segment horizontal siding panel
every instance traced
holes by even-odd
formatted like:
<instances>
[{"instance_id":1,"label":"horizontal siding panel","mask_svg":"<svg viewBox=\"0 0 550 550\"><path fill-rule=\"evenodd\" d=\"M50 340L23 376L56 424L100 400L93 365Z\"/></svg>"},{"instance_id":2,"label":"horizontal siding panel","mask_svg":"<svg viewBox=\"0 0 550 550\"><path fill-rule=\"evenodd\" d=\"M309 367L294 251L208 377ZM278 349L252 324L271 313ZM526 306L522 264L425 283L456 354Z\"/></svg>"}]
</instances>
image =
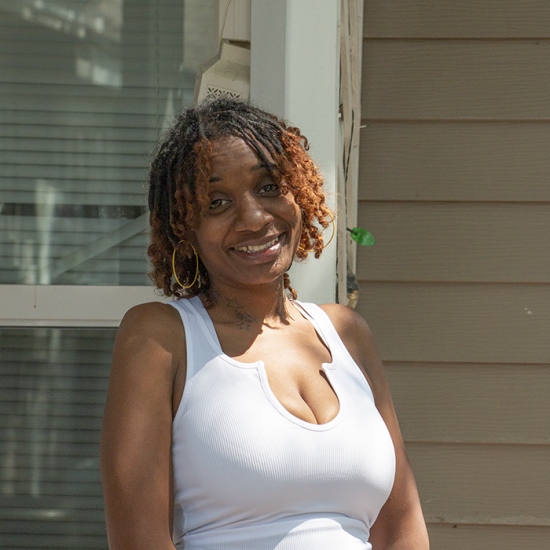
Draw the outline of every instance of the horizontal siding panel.
<instances>
[{"instance_id":1,"label":"horizontal siding panel","mask_svg":"<svg viewBox=\"0 0 550 550\"><path fill-rule=\"evenodd\" d=\"M386 372L403 435L406 441L427 442L445 442L529 444L550 444L550 365L449 364L385 363Z\"/></svg>"},{"instance_id":2,"label":"horizontal siding panel","mask_svg":"<svg viewBox=\"0 0 550 550\"><path fill-rule=\"evenodd\" d=\"M364 36L373 37L432 38L455 38L546 37L550 37L550 5L547 0L471 0L417 0L413 2L409 0L366 0L364 7Z\"/></svg>"},{"instance_id":3,"label":"horizontal siding panel","mask_svg":"<svg viewBox=\"0 0 550 550\"><path fill-rule=\"evenodd\" d=\"M458 119L464 118L485 119L550 119L550 40L498 41L486 41L380 40L365 40L363 52L362 117L369 119Z\"/></svg>"},{"instance_id":4,"label":"horizontal siding panel","mask_svg":"<svg viewBox=\"0 0 550 550\"><path fill-rule=\"evenodd\" d=\"M357 310L368 321L376 336L383 359L389 361L398 361L488 363L545 364L550 362L550 285L538 284L471 284L362 282Z\"/></svg>"},{"instance_id":5,"label":"horizontal siding panel","mask_svg":"<svg viewBox=\"0 0 550 550\"><path fill-rule=\"evenodd\" d=\"M428 525L431 550L517 550L521 549L530 550L548 550L550 546L550 527L519 526L471 525L452 524L454 525L433 523Z\"/></svg>"},{"instance_id":6,"label":"horizontal siding panel","mask_svg":"<svg viewBox=\"0 0 550 550\"><path fill-rule=\"evenodd\" d=\"M550 284L550 204L480 203L359 202L358 223L373 233L378 241L374 247L359 247L357 273L360 280L398 281L530 282Z\"/></svg>"},{"instance_id":7,"label":"horizontal siding panel","mask_svg":"<svg viewBox=\"0 0 550 550\"><path fill-rule=\"evenodd\" d=\"M548 489L550 482L550 446L422 444L407 444L407 450L415 475L426 520L431 523L452 523L529 525L550 526L550 496Z\"/></svg>"},{"instance_id":8,"label":"horizontal siding panel","mask_svg":"<svg viewBox=\"0 0 550 550\"><path fill-rule=\"evenodd\" d=\"M548 182L550 159L548 148L550 141L550 124L533 122L405 122L400 121L390 122L371 121L361 131L359 199L382 200L495 201L550 201L550 186Z\"/></svg>"}]
</instances>

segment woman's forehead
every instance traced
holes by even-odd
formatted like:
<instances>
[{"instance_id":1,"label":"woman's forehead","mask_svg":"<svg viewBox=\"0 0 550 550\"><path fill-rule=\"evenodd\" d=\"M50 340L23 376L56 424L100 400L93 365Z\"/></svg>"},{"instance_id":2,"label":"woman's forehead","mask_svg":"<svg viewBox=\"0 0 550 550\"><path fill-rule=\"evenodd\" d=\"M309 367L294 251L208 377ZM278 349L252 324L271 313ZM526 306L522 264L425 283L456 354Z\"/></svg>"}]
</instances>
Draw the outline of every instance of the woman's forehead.
<instances>
[{"instance_id":1,"label":"woman's forehead","mask_svg":"<svg viewBox=\"0 0 550 550\"><path fill-rule=\"evenodd\" d=\"M272 169L276 164L270 152L261 144L257 142L250 143L239 137L229 137L225 138L221 138L211 141L211 147L210 158L213 176L216 170L223 169L230 165L235 167L241 164L243 168L247 167L251 169L257 167Z\"/></svg>"}]
</instances>

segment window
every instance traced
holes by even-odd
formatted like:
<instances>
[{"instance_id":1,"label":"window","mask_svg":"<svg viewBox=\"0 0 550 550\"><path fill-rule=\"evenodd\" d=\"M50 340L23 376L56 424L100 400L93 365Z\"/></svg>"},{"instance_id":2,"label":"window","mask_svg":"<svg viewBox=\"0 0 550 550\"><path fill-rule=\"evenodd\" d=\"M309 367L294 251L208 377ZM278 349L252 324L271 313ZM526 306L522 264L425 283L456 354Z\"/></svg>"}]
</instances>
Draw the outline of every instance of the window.
<instances>
[{"instance_id":1,"label":"window","mask_svg":"<svg viewBox=\"0 0 550 550\"><path fill-rule=\"evenodd\" d=\"M0 299L3 305L0 334L0 548L11 549L37 548L66 549L107 548L98 465L98 443L114 330L121 313L131 304L155 298L147 279L146 242L147 210L145 188L147 165L159 133L170 123L173 114L192 102L197 65L216 53L218 36L218 0L0 0L0 233Z\"/></svg>"}]
</instances>

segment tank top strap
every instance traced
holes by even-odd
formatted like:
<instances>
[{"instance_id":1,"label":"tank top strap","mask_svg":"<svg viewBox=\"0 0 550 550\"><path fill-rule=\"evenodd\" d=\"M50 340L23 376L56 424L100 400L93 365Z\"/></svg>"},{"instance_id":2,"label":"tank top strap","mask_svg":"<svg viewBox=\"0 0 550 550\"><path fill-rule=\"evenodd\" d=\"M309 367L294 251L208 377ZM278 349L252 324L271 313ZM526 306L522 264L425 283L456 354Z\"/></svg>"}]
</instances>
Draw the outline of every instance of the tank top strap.
<instances>
[{"instance_id":1,"label":"tank top strap","mask_svg":"<svg viewBox=\"0 0 550 550\"><path fill-rule=\"evenodd\" d=\"M344 344L329 317L322 308L315 304L311 303L303 303L295 299L292 303L298 307L312 324L327 347L331 350L335 350L335 348L343 349L346 354L348 354L347 349Z\"/></svg>"},{"instance_id":2,"label":"tank top strap","mask_svg":"<svg viewBox=\"0 0 550 550\"><path fill-rule=\"evenodd\" d=\"M196 296L190 299L184 298L168 302L168 305L172 306L179 312L185 332L187 357L187 370L186 383L197 373L193 371L198 369L218 354L216 343L216 339L215 330L198 296Z\"/></svg>"}]
</instances>

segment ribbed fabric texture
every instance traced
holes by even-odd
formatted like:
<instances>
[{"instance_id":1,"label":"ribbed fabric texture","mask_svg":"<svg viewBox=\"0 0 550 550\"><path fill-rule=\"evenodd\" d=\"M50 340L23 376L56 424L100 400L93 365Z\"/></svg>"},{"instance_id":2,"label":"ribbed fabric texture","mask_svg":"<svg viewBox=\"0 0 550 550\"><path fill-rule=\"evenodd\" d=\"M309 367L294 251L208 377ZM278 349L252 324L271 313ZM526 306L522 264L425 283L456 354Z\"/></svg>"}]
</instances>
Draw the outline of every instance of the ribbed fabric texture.
<instances>
[{"instance_id":1,"label":"ribbed fabric texture","mask_svg":"<svg viewBox=\"0 0 550 550\"><path fill-rule=\"evenodd\" d=\"M395 471L395 454L389 433L375 406L371 390L364 376L349 354L326 314L317 305L294 302L311 322L331 353L333 361L322 366L339 400L340 410L331 422L321 425L310 424L290 414L275 397L269 386L263 362L241 363L223 353L212 322L198 297L169 303L180 312L186 333L188 362L186 386L173 426L173 456L175 505L173 540L178 549L199 550L369 550L369 530L391 490Z\"/></svg>"}]
</instances>

